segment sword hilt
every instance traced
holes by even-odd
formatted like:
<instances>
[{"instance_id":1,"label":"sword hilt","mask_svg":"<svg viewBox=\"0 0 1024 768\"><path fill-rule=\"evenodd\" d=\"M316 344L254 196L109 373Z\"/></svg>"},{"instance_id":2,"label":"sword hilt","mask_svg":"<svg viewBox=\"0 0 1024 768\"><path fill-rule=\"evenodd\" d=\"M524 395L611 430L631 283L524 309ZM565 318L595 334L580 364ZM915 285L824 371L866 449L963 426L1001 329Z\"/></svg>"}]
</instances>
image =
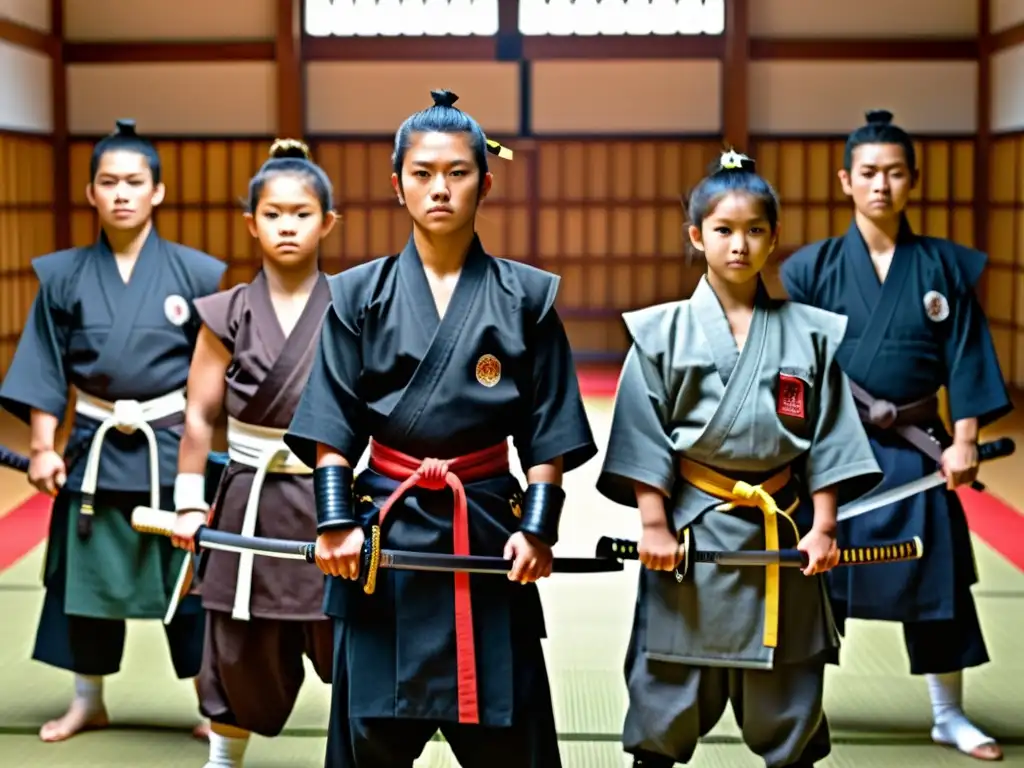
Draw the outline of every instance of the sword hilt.
<instances>
[{"instance_id":1,"label":"sword hilt","mask_svg":"<svg viewBox=\"0 0 1024 768\"><path fill-rule=\"evenodd\" d=\"M131 524L133 529L139 532L171 537L176 519L177 513L144 506L136 506L133 510L131 517Z\"/></svg>"},{"instance_id":2,"label":"sword hilt","mask_svg":"<svg viewBox=\"0 0 1024 768\"><path fill-rule=\"evenodd\" d=\"M915 536L911 539L873 546L859 546L840 548L840 565L878 564L920 559L923 555L923 543L920 537Z\"/></svg>"},{"instance_id":3,"label":"sword hilt","mask_svg":"<svg viewBox=\"0 0 1024 768\"><path fill-rule=\"evenodd\" d=\"M994 459L1007 457L1015 453L1015 443L1013 439L1009 437L1003 437L992 441L981 443L977 446L979 462L989 461Z\"/></svg>"},{"instance_id":4,"label":"sword hilt","mask_svg":"<svg viewBox=\"0 0 1024 768\"><path fill-rule=\"evenodd\" d=\"M264 538L256 539L248 539L202 525L197 530L193 539L196 549L202 548L204 540L216 541L223 545L228 538L234 542L240 539L244 542L256 542L268 548L267 552L297 553L308 563L315 563L315 543ZM131 516L131 527L138 532L172 537L178 513L144 506L136 506Z\"/></svg>"},{"instance_id":5,"label":"sword hilt","mask_svg":"<svg viewBox=\"0 0 1024 768\"><path fill-rule=\"evenodd\" d=\"M0 465L7 467L16 471L27 473L30 465L30 458L0 445Z\"/></svg>"},{"instance_id":6,"label":"sword hilt","mask_svg":"<svg viewBox=\"0 0 1024 768\"><path fill-rule=\"evenodd\" d=\"M691 580L693 571L689 566L696 563L715 564L734 566L740 565L760 566L775 564L785 567L807 568L808 556L798 549L784 549L776 551L702 551L698 549L692 531L685 529L680 546L681 560L675 571L678 581ZM839 566L847 566L890 563L920 559L923 554L923 542L918 536L913 538L876 545L845 547L839 549L840 557ZM596 545L596 557L626 560L639 560L638 542L610 537L601 537Z\"/></svg>"},{"instance_id":7,"label":"sword hilt","mask_svg":"<svg viewBox=\"0 0 1024 768\"><path fill-rule=\"evenodd\" d=\"M1009 456L1015 452L1015 444L1012 438L1004 437L989 442L981 443L977 446L979 463ZM979 492L984 492L987 486L976 480L971 483L971 488Z\"/></svg>"}]
</instances>

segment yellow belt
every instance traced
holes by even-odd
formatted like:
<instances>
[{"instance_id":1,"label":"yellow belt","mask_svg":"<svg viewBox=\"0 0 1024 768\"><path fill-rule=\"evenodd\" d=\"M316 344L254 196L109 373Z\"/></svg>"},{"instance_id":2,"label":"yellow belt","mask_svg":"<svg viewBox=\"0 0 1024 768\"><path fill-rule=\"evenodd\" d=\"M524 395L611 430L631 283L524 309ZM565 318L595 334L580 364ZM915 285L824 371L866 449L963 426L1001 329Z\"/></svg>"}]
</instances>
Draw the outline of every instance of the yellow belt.
<instances>
[{"instance_id":1,"label":"yellow belt","mask_svg":"<svg viewBox=\"0 0 1024 768\"><path fill-rule=\"evenodd\" d=\"M736 507L756 507L763 512L765 523L765 548L770 551L779 551L778 517L782 516L790 523L799 540L799 530L790 515L799 504L798 500L786 510L779 509L772 495L784 489L792 479L789 466L757 486L741 481L735 481L703 465L684 458L680 462L680 471L684 480L697 488L726 502L716 507L716 511L729 511ZM779 588L780 576L779 565L765 566L765 615L763 635L763 642L766 647L776 647L778 642Z\"/></svg>"}]
</instances>

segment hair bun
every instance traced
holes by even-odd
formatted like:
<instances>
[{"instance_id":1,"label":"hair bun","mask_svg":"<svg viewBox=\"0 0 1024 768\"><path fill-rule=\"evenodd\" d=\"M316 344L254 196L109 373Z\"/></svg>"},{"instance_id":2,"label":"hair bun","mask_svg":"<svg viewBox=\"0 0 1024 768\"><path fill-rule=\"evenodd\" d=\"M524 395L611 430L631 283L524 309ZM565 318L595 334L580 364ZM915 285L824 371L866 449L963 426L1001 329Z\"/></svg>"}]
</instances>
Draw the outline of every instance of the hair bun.
<instances>
[{"instance_id":1,"label":"hair bun","mask_svg":"<svg viewBox=\"0 0 1024 768\"><path fill-rule=\"evenodd\" d=\"M304 142L294 139L277 139L272 144L269 151L269 157L272 159L291 158L302 159L312 161L312 156L308 147Z\"/></svg>"},{"instance_id":2,"label":"hair bun","mask_svg":"<svg viewBox=\"0 0 1024 768\"><path fill-rule=\"evenodd\" d=\"M432 90L431 95L433 99L435 107L453 107L458 99L458 95L448 90Z\"/></svg>"},{"instance_id":3,"label":"hair bun","mask_svg":"<svg viewBox=\"0 0 1024 768\"><path fill-rule=\"evenodd\" d=\"M756 164L754 159L730 149L728 152L723 152L718 162L716 172L735 172L740 171L754 173L756 169Z\"/></svg>"},{"instance_id":4,"label":"hair bun","mask_svg":"<svg viewBox=\"0 0 1024 768\"><path fill-rule=\"evenodd\" d=\"M133 137L137 136L136 127L136 121L132 119L120 119L115 122L115 129L112 135L127 137Z\"/></svg>"},{"instance_id":5,"label":"hair bun","mask_svg":"<svg viewBox=\"0 0 1024 768\"><path fill-rule=\"evenodd\" d=\"M885 109L881 110L871 110L865 113L866 122L870 125L890 125L893 119L893 113Z\"/></svg>"}]
</instances>

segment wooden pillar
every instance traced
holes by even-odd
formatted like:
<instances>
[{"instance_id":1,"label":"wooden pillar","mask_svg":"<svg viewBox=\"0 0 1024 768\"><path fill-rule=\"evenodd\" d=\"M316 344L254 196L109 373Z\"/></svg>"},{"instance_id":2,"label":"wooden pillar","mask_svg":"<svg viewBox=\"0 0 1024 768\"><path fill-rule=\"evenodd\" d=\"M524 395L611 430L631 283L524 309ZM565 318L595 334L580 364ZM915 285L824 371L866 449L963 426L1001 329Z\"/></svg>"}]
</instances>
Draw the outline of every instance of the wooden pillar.
<instances>
[{"instance_id":1,"label":"wooden pillar","mask_svg":"<svg viewBox=\"0 0 1024 768\"><path fill-rule=\"evenodd\" d=\"M748 76L749 54L749 25L748 0L726 0L725 35L725 51L722 61L722 131L725 144L745 153L750 151Z\"/></svg>"},{"instance_id":2,"label":"wooden pillar","mask_svg":"<svg viewBox=\"0 0 1024 768\"><path fill-rule=\"evenodd\" d=\"M991 9L991 0L978 0L978 42L976 138L974 153L974 181L973 185L974 209L974 247L987 252L988 246L989 187L990 177L992 89L991 80L992 35L990 31Z\"/></svg>"},{"instance_id":3,"label":"wooden pillar","mask_svg":"<svg viewBox=\"0 0 1024 768\"><path fill-rule=\"evenodd\" d=\"M277 0L277 27L275 48L277 112L277 137L303 139L305 131L305 100L304 77L301 48L302 30L301 0Z\"/></svg>"},{"instance_id":4,"label":"wooden pillar","mask_svg":"<svg viewBox=\"0 0 1024 768\"><path fill-rule=\"evenodd\" d=\"M57 249L71 248L71 205L69 131L67 109L66 67L64 61L64 0L50 0L51 10L51 33L54 42L51 48L51 87L53 130L53 196L55 227L55 245Z\"/></svg>"}]
</instances>

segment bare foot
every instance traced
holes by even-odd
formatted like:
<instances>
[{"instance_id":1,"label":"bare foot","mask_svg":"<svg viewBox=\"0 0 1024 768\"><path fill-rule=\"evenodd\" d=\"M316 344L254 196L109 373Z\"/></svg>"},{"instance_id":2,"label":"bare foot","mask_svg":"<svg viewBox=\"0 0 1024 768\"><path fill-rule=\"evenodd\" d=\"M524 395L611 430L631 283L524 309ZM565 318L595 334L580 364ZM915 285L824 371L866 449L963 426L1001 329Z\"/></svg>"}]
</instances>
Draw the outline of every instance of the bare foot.
<instances>
[{"instance_id":1,"label":"bare foot","mask_svg":"<svg viewBox=\"0 0 1024 768\"><path fill-rule=\"evenodd\" d=\"M211 730L209 722L210 721L204 720L195 726L192 731L193 738L202 741L208 741Z\"/></svg>"},{"instance_id":2,"label":"bare foot","mask_svg":"<svg viewBox=\"0 0 1024 768\"><path fill-rule=\"evenodd\" d=\"M57 742L66 740L81 732L109 727L109 719L105 707L101 706L98 710L90 710L83 701L74 698L68 710L62 717L48 722L43 725L39 732L40 739L45 742Z\"/></svg>"},{"instance_id":3,"label":"bare foot","mask_svg":"<svg viewBox=\"0 0 1024 768\"><path fill-rule=\"evenodd\" d=\"M1003 758L1003 753L1000 746L996 743L990 742L981 745L970 752L970 756L974 757L975 759L987 761L1001 761Z\"/></svg>"}]
</instances>

